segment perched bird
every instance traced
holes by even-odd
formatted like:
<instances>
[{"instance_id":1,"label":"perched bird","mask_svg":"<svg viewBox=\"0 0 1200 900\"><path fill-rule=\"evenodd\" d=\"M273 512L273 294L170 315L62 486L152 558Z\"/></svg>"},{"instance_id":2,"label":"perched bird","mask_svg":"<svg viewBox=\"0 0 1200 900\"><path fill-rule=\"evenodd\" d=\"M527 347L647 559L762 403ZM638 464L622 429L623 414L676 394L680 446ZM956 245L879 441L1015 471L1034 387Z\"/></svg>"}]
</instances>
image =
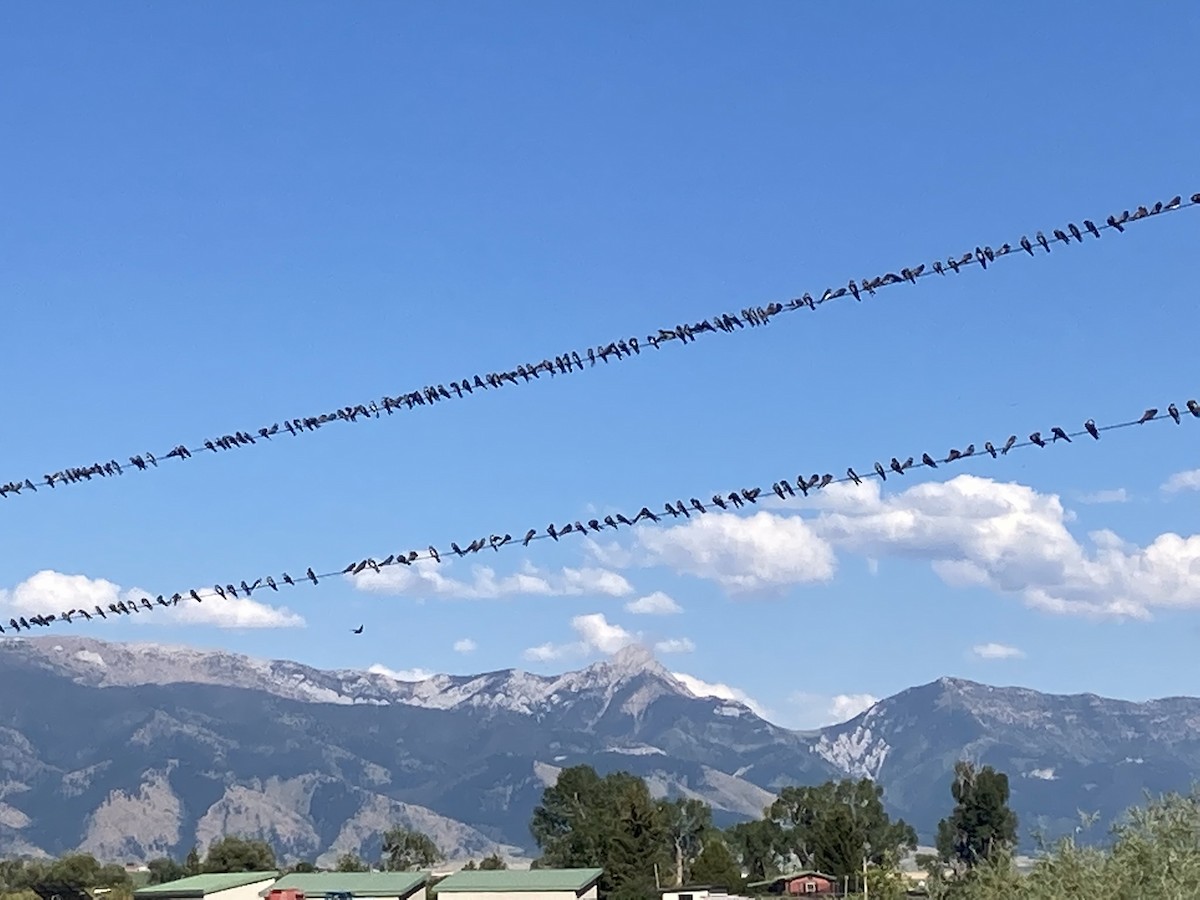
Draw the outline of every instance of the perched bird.
<instances>
[{"instance_id":1,"label":"perched bird","mask_svg":"<svg viewBox=\"0 0 1200 900\"><path fill-rule=\"evenodd\" d=\"M1040 246L1048 253L1050 252L1048 241L1044 234L1039 230L1036 234L1036 239Z\"/></svg>"},{"instance_id":2,"label":"perched bird","mask_svg":"<svg viewBox=\"0 0 1200 900\"><path fill-rule=\"evenodd\" d=\"M1158 414L1157 408L1147 408L1138 421L1138 424L1143 424L1156 418Z\"/></svg>"},{"instance_id":3,"label":"perched bird","mask_svg":"<svg viewBox=\"0 0 1200 900\"><path fill-rule=\"evenodd\" d=\"M293 580L289 574L285 572L282 576L284 583L290 586L294 586L295 584Z\"/></svg>"},{"instance_id":4,"label":"perched bird","mask_svg":"<svg viewBox=\"0 0 1200 900\"><path fill-rule=\"evenodd\" d=\"M1101 438L1095 422L1093 419L1088 419L1084 424L1085 429L1090 436L1097 440Z\"/></svg>"},{"instance_id":5,"label":"perched bird","mask_svg":"<svg viewBox=\"0 0 1200 900\"><path fill-rule=\"evenodd\" d=\"M1006 455L1016 443L1018 437L1014 434L1009 436L1001 450L1001 455Z\"/></svg>"},{"instance_id":6,"label":"perched bird","mask_svg":"<svg viewBox=\"0 0 1200 900\"><path fill-rule=\"evenodd\" d=\"M877 461L874 464L874 469L882 481L886 481L887 477L886 472L882 464ZM854 480L856 484L861 483L856 476Z\"/></svg>"},{"instance_id":7,"label":"perched bird","mask_svg":"<svg viewBox=\"0 0 1200 900\"><path fill-rule=\"evenodd\" d=\"M926 467L937 468L937 463L933 459L928 453L922 453L922 461Z\"/></svg>"},{"instance_id":8,"label":"perched bird","mask_svg":"<svg viewBox=\"0 0 1200 900\"><path fill-rule=\"evenodd\" d=\"M852 467L847 469L847 474L856 485L862 485L862 479L857 474ZM883 478L883 471L882 466L878 463L876 463L876 470Z\"/></svg>"},{"instance_id":9,"label":"perched bird","mask_svg":"<svg viewBox=\"0 0 1200 900\"><path fill-rule=\"evenodd\" d=\"M1085 218L1084 223L1085 228L1096 238L1100 238L1100 233L1093 221Z\"/></svg>"},{"instance_id":10,"label":"perched bird","mask_svg":"<svg viewBox=\"0 0 1200 900\"><path fill-rule=\"evenodd\" d=\"M997 451L991 441L986 441L984 446L986 451L991 455L993 459L997 458Z\"/></svg>"},{"instance_id":11,"label":"perched bird","mask_svg":"<svg viewBox=\"0 0 1200 900\"><path fill-rule=\"evenodd\" d=\"M527 547L528 545L535 536L537 532L536 529L529 529L526 534L522 542L522 546Z\"/></svg>"},{"instance_id":12,"label":"perched bird","mask_svg":"<svg viewBox=\"0 0 1200 900\"><path fill-rule=\"evenodd\" d=\"M1056 426L1051 428L1051 431L1054 441L1060 440L1064 440L1071 443L1071 437L1060 427Z\"/></svg>"},{"instance_id":13,"label":"perched bird","mask_svg":"<svg viewBox=\"0 0 1200 900\"><path fill-rule=\"evenodd\" d=\"M193 589L189 591L189 596L197 602L202 602L201 598L197 592Z\"/></svg>"},{"instance_id":14,"label":"perched bird","mask_svg":"<svg viewBox=\"0 0 1200 900\"><path fill-rule=\"evenodd\" d=\"M1031 442L1040 447L1045 447L1046 443L1041 436L1041 433L1036 431L1030 434L1029 439Z\"/></svg>"},{"instance_id":15,"label":"perched bird","mask_svg":"<svg viewBox=\"0 0 1200 900\"><path fill-rule=\"evenodd\" d=\"M900 475L904 475L904 467L900 462L897 457L892 457L889 464L890 469Z\"/></svg>"},{"instance_id":16,"label":"perched bird","mask_svg":"<svg viewBox=\"0 0 1200 900\"><path fill-rule=\"evenodd\" d=\"M311 567L306 569L306 576L311 580L314 585L318 584L318 579L316 575Z\"/></svg>"},{"instance_id":17,"label":"perched bird","mask_svg":"<svg viewBox=\"0 0 1200 900\"><path fill-rule=\"evenodd\" d=\"M1168 413L1177 425L1180 424L1180 419L1181 419L1179 411L1176 405L1172 401L1167 408Z\"/></svg>"},{"instance_id":18,"label":"perched bird","mask_svg":"<svg viewBox=\"0 0 1200 900\"><path fill-rule=\"evenodd\" d=\"M1019 242L1021 246L1029 255L1033 256L1034 254L1030 240L1023 234Z\"/></svg>"},{"instance_id":19,"label":"perched bird","mask_svg":"<svg viewBox=\"0 0 1200 900\"><path fill-rule=\"evenodd\" d=\"M1200 403L1193 399L1189 399L1186 403L1188 411L1195 417L1200 417Z\"/></svg>"},{"instance_id":20,"label":"perched bird","mask_svg":"<svg viewBox=\"0 0 1200 900\"><path fill-rule=\"evenodd\" d=\"M551 523L547 526L546 530L549 535L554 541L558 542L558 533L553 523Z\"/></svg>"}]
</instances>

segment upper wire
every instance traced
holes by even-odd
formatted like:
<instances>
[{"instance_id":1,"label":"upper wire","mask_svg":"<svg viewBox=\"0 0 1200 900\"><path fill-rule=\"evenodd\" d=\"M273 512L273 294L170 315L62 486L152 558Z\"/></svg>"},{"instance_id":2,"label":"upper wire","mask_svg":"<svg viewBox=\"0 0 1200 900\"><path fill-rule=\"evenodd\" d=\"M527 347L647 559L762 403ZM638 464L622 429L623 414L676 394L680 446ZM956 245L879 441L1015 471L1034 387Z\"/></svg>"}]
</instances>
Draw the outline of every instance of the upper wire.
<instances>
[{"instance_id":1,"label":"upper wire","mask_svg":"<svg viewBox=\"0 0 1200 900\"><path fill-rule=\"evenodd\" d=\"M294 437L335 422L367 422L388 415L474 394L476 390L487 391L540 379L542 374L569 374L584 370L584 356L591 367L611 359L624 360L641 354L643 342L634 336L587 348L582 356L575 350L536 362L523 363L510 370L470 375L447 386L442 383L340 408L332 412L277 421L252 433L238 430L205 440L193 447L181 443L160 454L145 452L129 456L127 465L114 460L69 467L35 478L28 476L0 484L0 498L38 492L38 487L54 487L124 474L125 470L152 471L162 459L189 459L195 454L222 452L267 441L285 431ZM1083 229L1071 222L1065 229L1053 229L1051 238L1038 231L1033 242L1023 235L1015 246L1006 242L997 250L977 245L974 251L895 272L864 278L861 285L851 278L845 286L825 289L818 298L807 293L783 303L777 301L765 307L744 308L739 314L726 313L692 324L678 324L647 335L645 343L656 349L675 341L686 345L702 334L728 333L766 325L778 314L805 309L814 310L820 305L849 296L859 300L889 286L905 283L916 285L918 280L973 266L986 270L989 265L1020 250L1033 257L1038 247L1048 255L1053 244L1083 243L1085 233L1097 240L1104 230L1124 231L1127 224L1200 205L1200 192L1185 200L1181 194L1167 201L1108 216L1101 225L1083 218Z\"/></svg>"},{"instance_id":2,"label":"upper wire","mask_svg":"<svg viewBox=\"0 0 1200 900\"><path fill-rule=\"evenodd\" d=\"M430 560L437 562L452 555L464 557L489 549L498 552L501 548L548 539L556 541L570 534L589 534L660 521L667 515L674 519L706 514L713 509L741 508L756 505L763 494L787 501L836 484L852 483L860 485L875 477L883 482L891 475L898 478L913 468L938 468L974 459L998 460L1015 450L1071 443L1086 436L1090 441L1099 441L1102 434L1171 418L1177 426L1185 420L1200 419L1200 402L1189 398L1182 413L1173 402L1162 412L1151 406L1137 418L1099 426L1089 418L1080 430L1071 433L1055 426L1046 434L1035 430L1023 441L1013 433L998 447L988 440L980 451L972 442L938 460L924 452L919 463L912 455L903 461L894 456L886 463L878 459L860 472L850 465L843 477L827 472L781 479L765 490L760 486L713 495L707 502L694 497L686 503L681 499L664 503L659 513L646 506L631 516L616 512L584 522L570 519L563 525L528 529L518 541L509 532L473 538L464 548L454 541L440 549L431 544L424 550L410 550L386 555L378 561L373 557L358 558L342 568L318 573L311 566L295 578L288 572L256 578L253 583L216 583L210 588L194 588L171 595L116 601L90 610L78 608L29 616L10 617L8 627L17 632L71 622L78 617L89 621L95 616L126 615L176 606L186 600L201 602L207 597L251 597L255 591L275 591L307 582L317 585L324 578L359 575L369 570L380 574L384 568Z\"/></svg>"}]
</instances>

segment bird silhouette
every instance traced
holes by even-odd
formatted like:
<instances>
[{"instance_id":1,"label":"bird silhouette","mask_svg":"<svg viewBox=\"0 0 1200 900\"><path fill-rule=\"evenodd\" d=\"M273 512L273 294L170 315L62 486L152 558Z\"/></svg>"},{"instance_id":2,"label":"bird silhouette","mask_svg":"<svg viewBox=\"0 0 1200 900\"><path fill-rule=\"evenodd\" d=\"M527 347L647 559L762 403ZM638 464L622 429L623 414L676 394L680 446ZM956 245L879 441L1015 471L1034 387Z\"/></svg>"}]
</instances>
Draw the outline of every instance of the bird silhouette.
<instances>
[{"instance_id":1,"label":"bird silhouette","mask_svg":"<svg viewBox=\"0 0 1200 900\"><path fill-rule=\"evenodd\" d=\"M873 468L882 481L887 481L887 476L886 471L880 462L876 461ZM855 484L860 482L856 479L855 479Z\"/></svg>"},{"instance_id":2,"label":"bird silhouette","mask_svg":"<svg viewBox=\"0 0 1200 900\"><path fill-rule=\"evenodd\" d=\"M1001 455L1006 455L1016 443L1018 437L1014 434L1009 436L1001 450Z\"/></svg>"},{"instance_id":3,"label":"bird silhouette","mask_svg":"<svg viewBox=\"0 0 1200 900\"><path fill-rule=\"evenodd\" d=\"M936 468L938 467L936 461L927 453L922 453L922 461L927 467Z\"/></svg>"},{"instance_id":4,"label":"bird silhouette","mask_svg":"<svg viewBox=\"0 0 1200 900\"><path fill-rule=\"evenodd\" d=\"M306 576L311 580L314 585L318 585L318 577L310 566L306 571Z\"/></svg>"},{"instance_id":5,"label":"bird silhouette","mask_svg":"<svg viewBox=\"0 0 1200 900\"><path fill-rule=\"evenodd\" d=\"M1045 447L1046 443L1042 438L1040 432L1035 431L1029 436L1029 440L1036 445L1040 447Z\"/></svg>"},{"instance_id":6,"label":"bird silhouette","mask_svg":"<svg viewBox=\"0 0 1200 900\"><path fill-rule=\"evenodd\" d=\"M1186 403L1186 406L1189 412L1195 417L1200 417L1200 403L1193 399L1189 399Z\"/></svg>"},{"instance_id":7,"label":"bird silhouette","mask_svg":"<svg viewBox=\"0 0 1200 900\"><path fill-rule=\"evenodd\" d=\"M986 441L984 446L986 451L991 455L993 459L997 458L997 451L991 441Z\"/></svg>"},{"instance_id":8,"label":"bird silhouette","mask_svg":"<svg viewBox=\"0 0 1200 900\"><path fill-rule=\"evenodd\" d=\"M1084 424L1085 429L1090 436L1099 441L1100 436L1099 432L1093 419L1088 419Z\"/></svg>"},{"instance_id":9,"label":"bird silhouette","mask_svg":"<svg viewBox=\"0 0 1200 900\"><path fill-rule=\"evenodd\" d=\"M1070 437L1061 427L1055 426L1051 430L1053 441L1064 440L1068 442L1072 442Z\"/></svg>"},{"instance_id":10,"label":"bird silhouette","mask_svg":"<svg viewBox=\"0 0 1200 900\"><path fill-rule=\"evenodd\" d=\"M852 467L847 469L847 474L856 485L862 485L862 479L857 474ZM876 463L876 471L884 478L882 466L878 463Z\"/></svg>"},{"instance_id":11,"label":"bird silhouette","mask_svg":"<svg viewBox=\"0 0 1200 900\"><path fill-rule=\"evenodd\" d=\"M352 633L357 634L362 634L364 630L364 626L360 624L356 629L352 629Z\"/></svg>"},{"instance_id":12,"label":"bird silhouette","mask_svg":"<svg viewBox=\"0 0 1200 900\"><path fill-rule=\"evenodd\" d=\"M1156 418L1158 414L1158 408L1149 408L1144 411L1137 424L1143 424Z\"/></svg>"},{"instance_id":13,"label":"bird silhouette","mask_svg":"<svg viewBox=\"0 0 1200 900\"><path fill-rule=\"evenodd\" d=\"M1177 425L1180 424L1181 416L1176 404L1172 402L1169 405L1167 409L1169 415Z\"/></svg>"}]
</instances>

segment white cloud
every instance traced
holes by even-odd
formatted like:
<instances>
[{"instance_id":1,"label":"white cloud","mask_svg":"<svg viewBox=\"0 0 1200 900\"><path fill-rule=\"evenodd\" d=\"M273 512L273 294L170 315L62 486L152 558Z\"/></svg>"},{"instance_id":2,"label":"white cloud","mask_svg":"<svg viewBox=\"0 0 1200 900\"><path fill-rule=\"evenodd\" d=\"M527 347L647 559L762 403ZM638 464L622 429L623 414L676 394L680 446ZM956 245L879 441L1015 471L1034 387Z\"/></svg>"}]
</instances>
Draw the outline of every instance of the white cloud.
<instances>
[{"instance_id":1,"label":"white cloud","mask_svg":"<svg viewBox=\"0 0 1200 900\"><path fill-rule=\"evenodd\" d=\"M8 615L60 613L65 610L84 609L94 615L94 607L99 606L106 610L109 603L138 601L141 597L155 597L154 592L133 588L125 590L105 579L93 579L83 575L71 575L43 569L10 590L0 592L0 609L10 610ZM136 622L148 624L187 624L210 625L225 629L299 627L305 624L303 618L284 607L277 607L244 597L207 596L200 604L188 599L175 606L165 608L155 605L153 615L145 611L124 617Z\"/></svg>"},{"instance_id":2,"label":"white cloud","mask_svg":"<svg viewBox=\"0 0 1200 900\"><path fill-rule=\"evenodd\" d=\"M1008 659L1023 658L1026 654L1017 647L995 642L990 642L973 646L971 651L974 656L980 659Z\"/></svg>"},{"instance_id":3,"label":"white cloud","mask_svg":"<svg viewBox=\"0 0 1200 900\"><path fill-rule=\"evenodd\" d=\"M625 606L626 611L633 614L648 615L661 615L682 613L682 609L672 597L661 591L656 591L650 594L628 602Z\"/></svg>"},{"instance_id":4,"label":"white cloud","mask_svg":"<svg viewBox=\"0 0 1200 900\"><path fill-rule=\"evenodd\" d=\"M708 697L739 702L746 706L761 718L768 718L771 712L755 700L744 691L740 689L721 682L708 682L690 674L672 671L671 675L696 697Z\"/></svg>"},{"instance_id":5,"label":"white cloud","mask_svg":"<svg viewBox=\"0 0 1200 900\"><path fill-rule=\"evenodd\" d=\"M400 670L394 670L381 664L377 663L371 665L367 671L373 674L382 675L397 681L408 682L417 682L426 680L434 676L434 672L420 668L416 668Z\"/></svg>"},{"instance_id":6,"label":"white cloud","mask_svg":"<svg viewBox=\"0 0 1200 900\"><path fill-rule=\"evenodd\" d=\"M693 652L696 648L694 643L690 638L675 638L658 641L655 645L655 651L664 654L685 653Z\"/></svg>"},{"instance_id":7,"label":"white cloud","mask_svg":"<svg viewBox=\"0 0 1200 900\"><path fill-rule=\"evenodd\" d=\"M732 514L710 514L693 519L681 526L643 531L637 537L650 562L666 565L679 572L715 581L732 593L781 588L792 584L829 581L835 573L836 562L832 548L814 532L807 522L797 516L784 516L761 511L745 518Z\"/></svg>"},{"instance_id":8,"label":"white cloud","mask_svg":"<svg viewBox=\"0 0 1200 900\"><path fill-rule=\"evenodd\" d=\"M880 701L878 697L869 693L846 693L831 695L799 691L792 694L788 699L796 711L795 718L797 726L803 728L817 728L847 722Z\"/></svg>"},{"instance_id":9,"label":"white cloud","mask_svg":"<svg viewBox=\"0 0 1200 900\"><path fill-rule=\"evenodd\" d=\"M478 646L474 640L469 638L463 638L454 642L453 649L456 653L467 654L474 652Z\"/></svg>"},{"instance_id":10,"label":"white cloud","mask_svg":"<svg viewBox=\"0 0 1200 900\"><path fill-rule=\"evenodd\" d=\"M598 595L622 597L635 593L632 585L619 573L601 567L565 568L556 573L545 572L526 562L519 572L498 577L494 569L483 565L473 567L470 580L458 580L447 575L454 563L448 559L439 564L429 560L422 560L410 566L392 565L377 573L369 569L355 576L348 576L356 589L369 592L421 597L430 595L463 599L490 599L508 596L561 596Z\"/></svg>"},{"instance_id":11,"label":"white cloud","mask_svg":"<svg viewBox=\"0 0 1200 900\"><path fill-rule=\"evenodd\" d=\"M1084 493L1078 496L1078 502L1088 504L1126 503L1129 499L1129 495L1126 489L1122 488L1100 490L1088 493Z\"/></svg>"},{"instance_id":12,"label":"white cloud","mask_svg":"<svg viewBox=\"0 0 1200 900\"><path fill-rule=\"evenodd\" d=\"M808 503L820 512L810 520L762 511L748 518L714 514L681 526L648 532L639 538L653 559L680 572L712 579L731 592L827 580L836 569L835 549L878 559L889 556L928 561L944 582L957 587L976 586L1020 596L1029 606L1061 614L1148 618L1152 609L1200 607L1200 537L1163 533L1143 548L1124 542L1109 530L1096 531L1079 541L1066 527L1073 517L1056 494L1041 494L1028 486L963 474L944 482L926 482L884 497L877 481L858 486L832 485Z\"/></svg>"},{"instance_id":13,"label":"white cloud","mask_svg":"<svg viewBox=\"0 0 1200 900\"><path fill-rule=\"evenodd\" d=\"M581 656L593 653L612 655L624 647L637 641L639 636L631 633L619 625L609 623L601 612L576 616L571 621L571 627L579 637L577 641L561 644L547 643L529 648L523 654L525 658L534 661L548 661L570 656Z\"/></svg>"},{"instance_id":14,"label":"white cloud","mask_svg":"<svg viewBox=\"0 0 1200 900\"><path fill-rule=\"evenodd\" d=\"M1167 493L1175 493L1190 490L1200 490L1200 469L1175 473L1161 486L1161 490Z\"/></svg>"}]
</instances>

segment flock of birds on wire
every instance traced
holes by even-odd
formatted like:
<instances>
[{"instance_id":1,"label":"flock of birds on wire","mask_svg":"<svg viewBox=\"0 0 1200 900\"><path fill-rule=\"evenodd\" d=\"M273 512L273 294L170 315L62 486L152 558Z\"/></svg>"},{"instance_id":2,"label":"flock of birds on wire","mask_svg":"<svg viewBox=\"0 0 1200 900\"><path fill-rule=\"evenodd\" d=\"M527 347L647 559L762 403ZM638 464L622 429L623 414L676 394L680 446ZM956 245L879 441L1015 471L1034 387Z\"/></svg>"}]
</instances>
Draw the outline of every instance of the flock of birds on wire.
<instances>
[{"instance_id":1,"label":"flock of birds on wire","mask_svg":"<svg viewBox=\"0 0 1200 900\"><path fill-rule=\"evenodd\" d=\"M439 563L451 554L463 557L488 549L498 552L502 547L517 543L527 547L532 541L547 538L557 541L571 535L585 536L610 528L631 527L646 522L659 523L665 515L675 519L756 505L765 493L759 486L713 495L707 503L698 498L665 502L660 513L645 505L632 517L616 512L584 522L577 519L558 526L552 523L542 529L530 528L519 541L509 533L476 537L464 546L454 541L441 550L430 544L425 551L411 550L387 555L379 560L369 557L353 561L340 570L319 574L310 566L297 578L284 571L277 579L270 575L247 582L214 584L212 588L149 598L118 600L92 609L74 608L59 612L9 618L8 628L15 632L83 619L128 615L174 607L187 600L201 603L205 597L248 598L257 590L277 591L309 581L316 586L321 578L359 575L369 570L379 575L386 566L411 566L422 559ZM1043 448L1056 442L1073 443L1073 438L1087 436L1098 441L1102 432L1140 425L1169 418L1179 426L1185 417L1200 419L1200 401L1188 399L1182 412L1173 402L1162 413L1155 407L1147 408L1138 418L1101 427L1088 418L1081 431L1070 433L1055 425L1047 434L1033 431L1023 443L1014 433L998 446L985 441L980 452L972 442L961 449L953 448L940 460L922 452L919 463L911 456L902 461L893 455L887 464L876 460L871 471L859 472L849 466L844 477L816 473L775 481L768 490L782 502L839 483L863 484L866 479L902 476L912 467L934 468L985 454L995 460L1017 448L1035 446ZM362 634L361 624L353 633Z\"/></svg>"},{"instance_id":2,"label":"flock of birds on wire","mask_svg":"<svg viewBox=\"0 0 1200 900\"><path fill-rule=\"evenodd\" d=\"M1123 233L1126 225L1163 213L1200 205L1200 192L1185 200L1183 195L1109 216L1100 226L1088 218L1053 230L1050 238L1039 230L1032 241L1024 234L1015 245L1004 243L998 249L977 245L974 250L940 260L879 275L849 280L845 286L828 288L817 297L807 292L786 302L774 302L765 307L745 308L740 314L724 313L693 324L679 324L647 336L643 342L634 336L587 349L583 355L575 351L516 366L513 370L470 375L447 385L442 383L317 415L290 419L259 428L256 434L240 430L205 440L200 448L179 444L162 454L162 458L189 459L196 453L219 453L273 439L284 432L294 437L334 422L365 422L395 413L510 385L519 385L542 377L578 372L601 361L620 360L641 354L644 344L655 349L676 340L685 346L704 333L727 333L766 325L779 313L815 307L851 295L857 302L885 287L904 283L917 284L917 279L977 265L983 270L1000 258L1020 251L1034 257L1039 249L1048 255L1053 244L1083 243L1086 234L1097 240L1105 229ZM51 488L123 474L129 468L144 472L158 467L160 458L147 451L129 457L127 466L114 459L46 474L40 479L20 478L0 485L0 499L38 491L39 486Z\"/></svg>"}]
</instances>

